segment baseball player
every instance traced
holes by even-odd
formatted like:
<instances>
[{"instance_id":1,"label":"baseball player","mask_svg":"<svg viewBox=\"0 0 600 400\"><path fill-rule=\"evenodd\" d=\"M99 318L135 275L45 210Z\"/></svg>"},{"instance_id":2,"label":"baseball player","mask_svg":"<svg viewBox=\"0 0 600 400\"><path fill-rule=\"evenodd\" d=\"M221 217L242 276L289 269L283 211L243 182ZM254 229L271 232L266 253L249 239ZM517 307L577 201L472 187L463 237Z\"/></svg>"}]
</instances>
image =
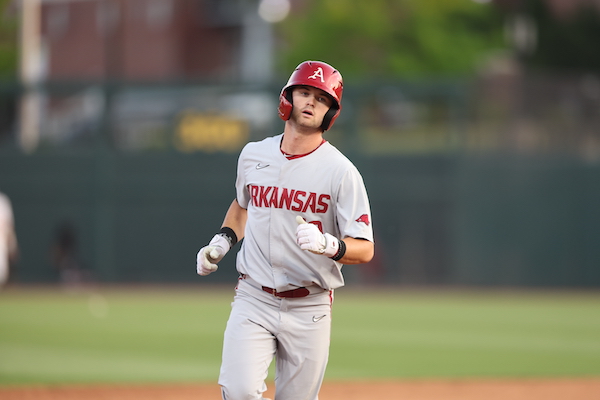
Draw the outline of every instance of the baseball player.
<instances>
[{"instance_id":1,"label":"baseball player","mask_svg":"<svg viewBox=\"0 0 600 400\"><path fill-rule=\"evenodd\" d=\"M340 113L343 84L341 74L327 63L306 60L297 67L280 93L279 115L285 122L283 134L247 144L240 153L237 170L236 195L225 216L221 229L197 255L197 274L207 275L217 270L217 264L237 241L244 239L237 256L236 267L240 276L225 333L219 382L224 400L262 399L270 362L276 358L275 400L317 400L328 360L333 296L334 289L345 285L341 270L343 264L357 264L369 262L375 254L369 202L362 178L355 166L339 151L323 138L323 133L331 127Z\"/></svg>"},{"instance_id":2,"label":"baseball player","mask_svg":"<svg viewBox=\"0 0 600 400\"><path fill-rule=\"evenodd\" d=\"M12 206L9 197L0 192L0 289L8 282L11 263L15 262L18 254L18 248L17 239L14 226L14 222Z\"/></svg>"}]
</instances>

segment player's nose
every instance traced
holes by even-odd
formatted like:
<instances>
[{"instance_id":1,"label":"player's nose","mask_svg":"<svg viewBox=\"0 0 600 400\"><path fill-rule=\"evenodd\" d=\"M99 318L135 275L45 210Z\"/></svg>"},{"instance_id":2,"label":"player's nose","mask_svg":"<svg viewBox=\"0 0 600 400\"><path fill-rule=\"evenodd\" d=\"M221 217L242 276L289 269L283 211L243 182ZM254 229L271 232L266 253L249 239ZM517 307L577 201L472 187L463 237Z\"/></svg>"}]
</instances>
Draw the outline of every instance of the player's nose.
<instances>
[{"instance_id":1,"label":"player's nose","mask_svg":"<svg viewBox=\"0 0 600 400\"><path fill-rule=\"evenodd\" d=\"M316 101L316 97L314 95L310 94L306 99L306 104L311 106L315 106L314 105Z\"/></svg>"}]
</instances>

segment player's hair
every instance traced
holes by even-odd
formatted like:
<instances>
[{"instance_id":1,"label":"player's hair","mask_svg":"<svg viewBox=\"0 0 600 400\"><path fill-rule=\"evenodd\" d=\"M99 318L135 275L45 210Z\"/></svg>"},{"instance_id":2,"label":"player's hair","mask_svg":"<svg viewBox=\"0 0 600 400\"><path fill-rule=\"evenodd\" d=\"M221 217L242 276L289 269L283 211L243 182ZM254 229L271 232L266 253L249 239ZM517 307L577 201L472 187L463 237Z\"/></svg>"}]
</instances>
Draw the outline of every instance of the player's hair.
<instances>
[{"instance_id":1,"label":"player's hair","mask_svg":"<svg viewBox=\"0 0 600 400\"><path fill-rule=\"evenodd\" d=\"M290 77L287 83L281 91L278 111L281 119L287 121L291 116L293 107L292 98L292 91L295 86L310 86L324 91L332 98L333 104L325 115L321 127L323 131L329 130L341 112L341 103L343 88L343 80L341 74L329 64L319 61L305 61L298 65Z\"/></svg>"}]
</instances>

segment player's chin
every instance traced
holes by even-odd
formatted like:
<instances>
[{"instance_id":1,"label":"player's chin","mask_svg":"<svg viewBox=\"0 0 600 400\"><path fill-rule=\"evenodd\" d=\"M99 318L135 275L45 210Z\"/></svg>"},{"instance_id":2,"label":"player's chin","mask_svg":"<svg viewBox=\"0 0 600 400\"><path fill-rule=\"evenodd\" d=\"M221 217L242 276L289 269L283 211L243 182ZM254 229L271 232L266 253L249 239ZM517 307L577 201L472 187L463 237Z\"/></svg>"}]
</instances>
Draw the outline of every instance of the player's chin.
<instances>
[{"instance_id":1,"label":"player's chin","mask_svg":"<svg viewBox=\"0 0 600 400\"><path fill-rule=\"evenodd\" d=\"M320 122L315 121L314 117L309 119L305 120L300 123L301 126L307 129L314 130L320 128L321 124Z\"/></svg>"}]
</instances>

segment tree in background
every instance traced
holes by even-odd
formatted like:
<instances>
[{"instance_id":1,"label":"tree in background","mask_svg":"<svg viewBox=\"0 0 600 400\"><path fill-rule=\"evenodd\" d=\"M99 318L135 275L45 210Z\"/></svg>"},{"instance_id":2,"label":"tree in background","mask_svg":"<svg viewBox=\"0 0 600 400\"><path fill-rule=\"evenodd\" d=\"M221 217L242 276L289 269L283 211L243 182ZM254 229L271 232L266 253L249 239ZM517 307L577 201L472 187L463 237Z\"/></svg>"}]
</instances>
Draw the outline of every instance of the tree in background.
<instances>
[{"instance_id":1,"label":"tree in background","mask_svg":"<svg viewBox=\"0 0 600 400\"><path fill-rule=\"evenodd\" d=\"M539 69L547 69L577 72L600 72L600 53L599 49L600 31L600 8L584 2L572 15L556 15L552 13L546 2L539 0L526 0L521 7L521 12L529 16L535 23L537 42L534 50L523 57L524 64Z\"/></svg>"},{"instance_id":2,"label":"tree in background","mask_svg":"<svg viewBox=\"0 0 600 400\"><path fill-rule=\"evenodd\" d=\"M17 13L6 11L11 0L0 0L0 79L13 79L17 77L18 57L18 18Z\"/></svg>"},{"instance_id":3,"label":"tree in background","mask_svg":"<svg viewBox=\"0 0 600 400\"><path fill-rule=\"evenodd\" d=\"M482 59L491 51L504 48L502 14L489 2L470 0L371 0L367 1L351 0L308 0L278 27L281 39L279 52L280 56L280 66L284 71L294 67L300 62L307 59L320 59L337 66L348 76L370 80L390 78L458 77L473 73Z\"/></svg>"}]
</instances>

